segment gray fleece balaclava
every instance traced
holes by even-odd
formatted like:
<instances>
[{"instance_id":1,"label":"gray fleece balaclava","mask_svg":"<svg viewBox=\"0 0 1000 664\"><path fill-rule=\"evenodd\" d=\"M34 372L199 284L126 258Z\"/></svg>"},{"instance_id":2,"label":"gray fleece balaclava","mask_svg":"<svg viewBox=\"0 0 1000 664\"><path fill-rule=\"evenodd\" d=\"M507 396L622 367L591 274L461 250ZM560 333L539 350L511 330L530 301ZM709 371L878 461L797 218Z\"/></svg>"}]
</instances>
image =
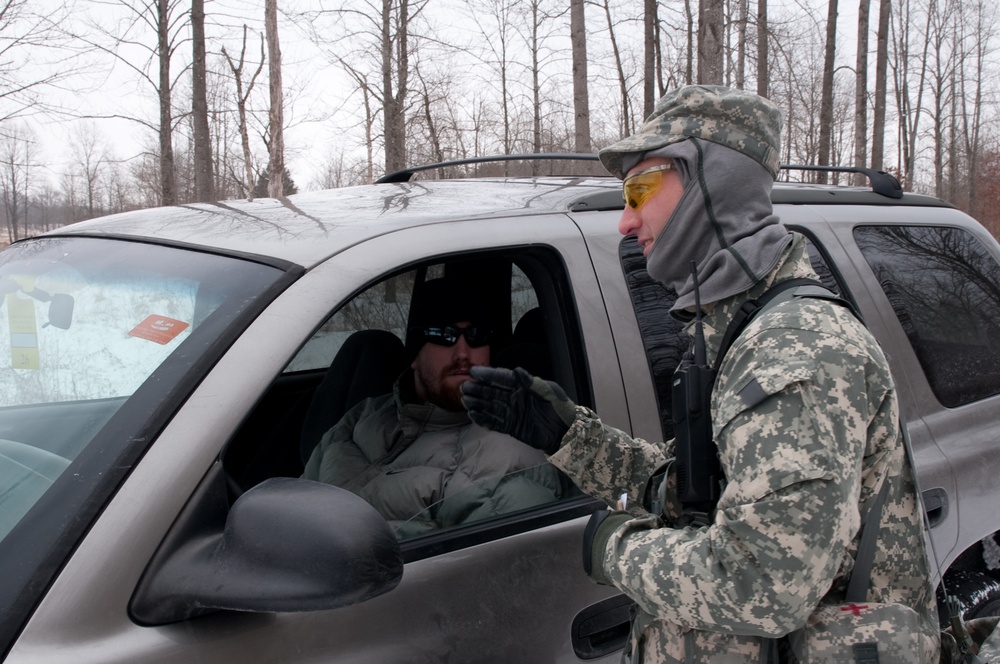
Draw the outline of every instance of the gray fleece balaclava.
<instances>
[{"instance_id":1,"label":"gray fleece balaclava","mask_svg":"<svg viewBox=\"0 0 1000 664\"><path fill-rule=\"evenodd\" d=\"M691 308L695 303L691 261L697 266L700 296L703 306L747 290L771 271L793 238L774 216L770 200L771 186L779 168L781 117L779 109L771 101L750 92L719 86L689 85L664 94L638 132L600 151L601 161L610 172L622 180L637 163L652 156L673 159L684 183L684 193L646 260L651 277L678 291L674 311Z\"/></svg>"},{"instance_id":2,"label":"gray fleece balaclava","mask_svg":"<svg viewBox=\"0 0 1000 664\"><path fill-rule=\"evenodd\" d=\"M792 240L792 236L773 213L770 195L773 180L771 174L751 157L725 146L696 138L689 139L646 153L642 158L661 157L673 160L683 181L684 191L676 207L647 257L647 270L653 278L674 289L678 295L673 311L694 307L695 300L691 261L697 268L701 304L706 305L746 291L770 272Z\"/></svg>"}]
</instances>

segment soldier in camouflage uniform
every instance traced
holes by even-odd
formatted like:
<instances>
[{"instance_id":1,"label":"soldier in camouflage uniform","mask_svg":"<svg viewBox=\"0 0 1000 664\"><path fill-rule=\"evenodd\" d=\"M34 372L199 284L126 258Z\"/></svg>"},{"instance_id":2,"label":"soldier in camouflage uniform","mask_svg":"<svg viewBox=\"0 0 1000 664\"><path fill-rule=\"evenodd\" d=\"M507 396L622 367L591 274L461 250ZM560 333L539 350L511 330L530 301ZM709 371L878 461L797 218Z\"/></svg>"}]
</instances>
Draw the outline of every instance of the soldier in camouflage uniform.
<instances>
[{"instance_id":1,"label":"soldier in camouflage uniform","mask_svg":"<svg viewBox=\"0 0 1000 664\"><path fill-rule=\"evenodd\" d=\"M712 426L727 484L707 525L686 525L674 493L677 478L668 471L663 514L651 514L640 509L650 476L673 457L673 440L663 444L635 439L602 423L596 412L572 403L559 387L518 370L476 369L462 391L473 420L539 447L586 492L611 504L627 491L630 511L595 513L584 537L584 567L596 582L615 585L639 605L624 660L652 664L690 662L761 662L794 660L780 638L801 629L819 604L841 602L858 546L860 527L883 482L888 482L867 602L900 602L918 613L919 662L937 662L939 646L935 603L925 546L920 502L899 426L898 404L887 362L873 337L845 306L828 299L788 297L771 306L746 328L723 359L711 398ZM697 264L709 360L714 364L722 334L739 306L785 279L815 276L802 237L785 229L772 214L769 192L778 168L780 113L771 102L752 94L718 87L688 86L663 97L639 133L600 152L607 169L623 180L642 174L641 186L628 186L620 231L638 236L650 275L678 292L673 314L690 321L695 297L688 263Z\"/></svg>"}]
</instances>

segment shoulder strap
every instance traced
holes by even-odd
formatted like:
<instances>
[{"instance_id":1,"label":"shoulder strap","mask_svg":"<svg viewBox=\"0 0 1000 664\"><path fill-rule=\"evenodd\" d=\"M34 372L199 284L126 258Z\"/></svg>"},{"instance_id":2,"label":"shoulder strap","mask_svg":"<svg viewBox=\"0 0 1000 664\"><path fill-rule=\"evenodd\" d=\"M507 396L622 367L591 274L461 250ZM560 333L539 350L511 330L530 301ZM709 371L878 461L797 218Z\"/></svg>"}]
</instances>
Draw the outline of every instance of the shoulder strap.
<instances>
[{"instance_id":1,"label":"shoulder strap","mask_svg":"<svg viewBox=\"0 0 1000 664\"><path fill-rule=\"evenodd\" d=\"M779 282L771 287L756 299L747 300L734 315L723 336L718 353L716 357L715 368L720 367L723 359L731 346L750 322L769 302L788 289L802 287L809 287L812 292L806 295L820 296L819 290L823 293L822 297L836 297L832 292L823 287L822 283L814 279L804 278L796 278Z\"/></svg>"},{"instance_id":2,"label":"shoulder strap","mask_svg":"<svg viewBox=\"0 0 1000 664\"><path fill-rule=\"evenodd\" d=\"M864 521L860 543L855 558L855 562L845 596L845 601L849 603L865 602L869 585L881 516L886 499L890 482L888 477L884 477L880 490Z\"/></svg>"}]
</instances>

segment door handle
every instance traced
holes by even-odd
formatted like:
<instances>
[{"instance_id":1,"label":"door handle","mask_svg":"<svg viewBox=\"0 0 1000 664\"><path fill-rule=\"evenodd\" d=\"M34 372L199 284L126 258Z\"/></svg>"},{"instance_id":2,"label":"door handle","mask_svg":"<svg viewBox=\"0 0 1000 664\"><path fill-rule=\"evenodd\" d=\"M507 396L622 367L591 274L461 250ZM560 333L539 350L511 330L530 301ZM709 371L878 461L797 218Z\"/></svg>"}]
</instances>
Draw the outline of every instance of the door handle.
<instances>
[{"instance_id":1,"label":"door handle","mask_svg":"<svg viewBox=\"0 0 1000 664\"><path fill-rule=\"evenodd\" d=\"M572 640L575 653L582 659L595 659L624 648L629 635L631 622L635 611L635 603L624 595L617 595L586 608L575 617L572 627Z\"/></svg>"},{"instance_id":2,"label":"door handle","mask_svg":"<svg viewBox=\"0 0 1000 664\"><path fill-rule=\"evenodd\" d=\"M924 507L928 520L929 527L932 528L940 524L947 517L949 504L948 495L943 488L933 488L922 492Z\"/></svg>"}]
</instances>

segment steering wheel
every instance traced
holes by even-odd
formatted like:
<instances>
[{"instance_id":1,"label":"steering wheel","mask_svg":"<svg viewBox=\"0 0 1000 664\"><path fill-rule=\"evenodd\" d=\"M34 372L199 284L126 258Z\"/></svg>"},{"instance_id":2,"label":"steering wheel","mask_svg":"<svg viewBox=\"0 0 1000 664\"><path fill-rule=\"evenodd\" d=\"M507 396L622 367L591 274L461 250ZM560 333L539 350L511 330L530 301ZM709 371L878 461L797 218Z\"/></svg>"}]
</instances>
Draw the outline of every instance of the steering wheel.
<instances>
[{"instance_id":1,"label":"steering wheel","mask_svg":"<svg viewBox=\"0 0 1000 664\"><path fill-rule=\"evenodd\" d=\"M70 464L70 460L43 449L15 441L0 439L0 486L6 487L0 496L0 539L3 539Z\"/></svg>"}]
</instances>

